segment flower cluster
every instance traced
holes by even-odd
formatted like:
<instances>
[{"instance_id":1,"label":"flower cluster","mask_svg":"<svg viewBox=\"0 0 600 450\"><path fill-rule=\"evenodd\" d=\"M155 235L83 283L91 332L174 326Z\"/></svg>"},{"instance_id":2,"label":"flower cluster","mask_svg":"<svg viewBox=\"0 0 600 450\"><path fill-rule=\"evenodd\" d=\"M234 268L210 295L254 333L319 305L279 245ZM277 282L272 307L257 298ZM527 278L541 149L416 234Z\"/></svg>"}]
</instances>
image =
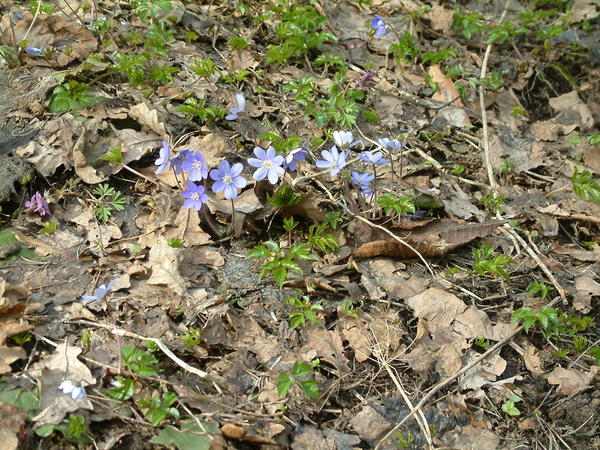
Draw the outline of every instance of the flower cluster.
<instances>
[{"instance_id":1,"label":"flower cluster","mask_svg":"<svg viewBox=\"0 0 600 450\"><path fill-rule=\"evenodd\" d=\"M25 208L29 209L43 217L43 216L51 214L47 200L46 200L39 191L32 196L30 200L24 203Z\"/></svg>"},{"instance_id":2,"label":"flower cluster","mask_svg":"<svg viewBox=\"0 0 600 450\"><path fill-rule=\"evenodd\" d=\"M213 182L211 188L214 193L223 193L224 198L233 201L247 184L247 180L241 175L245 167L240 163L231 164L226 160L221 161L216 168L210 170L202 153L184 149L171 156L172 151L169 143L164 141L155 162L157 175L171 168L177 175L185 173L185 187L181 192L184 207L199 211L208 200L206 189L209 177ZM305 161L308 152L301 148L296 148L283 155L279 154L274 147L270 146L265 149L258 147L253 148L253 157L247 158L247 164L254 169L252 177L255 181L267 180L274 185L283 177L286 171L293 172L297 170L299 163ZM351 131L333 131L334 145L328 150L322 150L320 159L315 162L318 168L328 170L331 177L337 176L348 164L348 158L354 147L362 146L362 142L354 139ZM374 174L351 171L350 181L358 187L365 196L373 194L371 184L375 182L375 166L390 162L381 151L364 151L357 155L359 159L372 166ZM403 148L405 144L393 139L378 138L378 143L387 151ZM242 95L238 94L238 108L231 108L232 115L243 112L245 101ZM196 183L203 181L202 185Z\"/></svg>"},{"instance_id":3,"label":"flower cluster","mask_svg":"<svg viewBox=\"0 0 600 450\"><path fill-rule=\"evenodd\" d=\"M68 380L63 380L57 389L61 391L65 394L69 394L73 400L81 399L86 397L86 392L84 387L75 385L72 381Z\"/></svg>"}]
</instances>

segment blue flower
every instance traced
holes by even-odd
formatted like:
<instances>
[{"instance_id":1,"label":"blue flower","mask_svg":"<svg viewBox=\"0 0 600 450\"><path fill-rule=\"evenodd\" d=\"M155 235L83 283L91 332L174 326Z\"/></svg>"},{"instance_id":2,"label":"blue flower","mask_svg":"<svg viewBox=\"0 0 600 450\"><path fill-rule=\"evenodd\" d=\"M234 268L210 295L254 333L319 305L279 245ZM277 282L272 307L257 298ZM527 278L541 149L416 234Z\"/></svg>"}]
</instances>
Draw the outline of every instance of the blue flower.
<instances>
[{"instance_id":1,"label":"blue flower","mask_svg":"<svg viewBox=\"0 0 600 450\"><path fill-rule=\"evenodd\" d=\"M182 169L189 172L188 177L189 181L199 181L208 177L208 167L206 162L203 156L200 152L190 152L185 155L182 165Z\"/></svg>"},{"instance_id":2,"label":"blue flower","mask_svg":"<svg viewBox=\"0 0 600 450\"><path fill-rule=\"evenodd\" d=\"M284 169L293 172L297 170L297 166L298 162L304 161L308 153L301 148L297 148L290 151L286 157L283 165Z\"/></svg>"},{"instance_id":3,"label":"blue flower","mask_svg":"<svg viewBox=\"0 0 600 450\"><path fill-rule=\"evenodd\" d=\"M351 132L347 131L334 131L333 136L335 144L342 149L347 149L359 144L361 141L359 140L353 141L353 136Z\"/></svg>"},{"instance_id":4,"label":"blue flower","mask_svg":"<svg viewBox=\"0 0 600 450\"><path fill-rule=\"evenodd\" d=\"M29 54L37 56L43 56L45 55L44 51L38 48L32 47L25 47L25 49Z\"/></svg>"},{"instance_id":5,"label":"blue flower","mask_svg":"<svg viewBox=\"0 0 600 450\"><path fill-rule=\"evenodd\" d=\"M374 32L375 37L380 38L388 34L388 28L387 26L381 17L377 15L375 15L371 20L371 28L375 30L375 34Z\"/></svg>"},{"instance_id":6,"label":"blue flower","mask_svg":"<svg viewBox=\"0 0 600 450\"><path fill-rule=\"evenodd\" d=\"M238 194L237 189L241 189L246 186L247 182L245 178L239 175L243 169L243 165L240 163L236 163L230 167L229 161L222 161L218 166L218 168L210 171L210 176L215 182L212 187L213 192L217 193L223 191L225 199L231 199L236 198Z\"/></svg>"},{"instance_id":7,"label":"blue flower","mask_svg":"<svg viewBox=\"0 0 600 450\"><path fill-rule=\"evenodd\" d=\"M371 183L375 178L373 174L365 173L360 173L353 170L351 174L351 179L352 183L358 186L361 190L364 195L368 195L372 194Z\"/></svg>"},{"instance_id":8,"label":"blue flower","mask_svg":"<svg viewBox=\"0 0 600 450\"><path fill-rule=\"evenodd\" d=\"M271 184L276 184L279 177L283 175L285 171L282 166L284 162L283 156L276 154L276 150L272 147L270 145L266 151L260 147L255 147L254 154L257 158L248 158L248 165L258 168L253 174L253 178L258 181L267 177Z\"/></svg>"},{"instance_id":9,"label":"blue flower","mask_svg":"<svg viewBox=\"0 0 600 450\"><path fill-rule=\"evenodd\" d=\"M181 195L184 199L183 207L188 209L192 208L197 211L201 209L203 204L207 203L208 197L204 192L204 187L196 184L192 182L187 182L187 189L182 191Z\"/></svg>"},{"instance_id":10,"label":"blue flower","mask_svg":"<svg viewBox=\"0 0 600 450\"><path fill-rule=\"evenodd\" d=\"M171 165L171 167L177 175L181 174L183 170L182 166L184 161L187 154L191 153L192 152L188 149L182 149L173 156L170 161Z\"/></svg>"},{"instance_id":11,"label":"blue flower","mask_svg":"<svg viewBox=\"0 0 600 450\"><path fill-rule=\"evenodd\" d=\"M102 285L95 289L94 295L82 295L82 302L84 305L94 301L102 300L112 289L115 283L115 280L111 280L108 285Z\"/></svg>"},{"instance_id":12,"label":"blue flower","mask_svg":"<svg viewBox=\"0 0 600 450\"><path fill-rule=\"evenodd\" d=\"M235 107L229 108L230 114L225 117L225 119L231 121L237 119L239 113L245 112L245 107L246 101L242 93L238 93L235 97L236 97L236 101L239 107Z\"/></svg>"},{"instance_id":13,"label":"blue flower","mask_svg":"<svg viewBox=\"0 0 600 450\"><path fill-rule=\"evenodd\" d=\"M162 173L167 170L170 162L170 157L171 149L169 144L166 140L162 142L162 147L159 152L159 158L155 161L155 165L159 166L156 171L157 175Z\"/></svg>"},{"instance_id":14,"label":"blue flower","mask_svg":"<svg viewBox=\"0 0 600 450\"><path fill-rule=\"evenodd\" d=\"M347 154L344 152L338 152L337 146L332 146L331 151L325 150L322 151L321 154L324 160L320 160L316 161L316 166L320 168L327 168L331 169L330 176L333 177L337 175L340 171L346 164L346 160Z\"/></svg>"},{"instance_id":15,"label":"blue flower","mask_svg":"<svg viewBox=\"0 0 600 450\"><path fill-rule=\"evenodd\" d=\"M407 146L408 142L404 141L401 142L395 139L381 138L377 138L377 140L380 145L385 148L394 149L399 149Z\"/></svg>"},{"instance_id":16,"label":"blue flower","mask_svg":"<svg viewBox=\"0 0 600 450\"><path fill-rule=\"evenodd\" d=\"M61 382L58 388L61 391L65 394L70 394L73 400L84 398L86 397L86 393L84 387L75 385L71 380L65 380Z\"/></svg>"},{"instance_id":17,"label":"blue flower","mask_svg":"<svg viewBox=\"0 0 600 450\"><path fill-rule=\"evenodd\" d=\"M390 161L391 160L383 158L383 155L381 151L375 152L370 151L366 151L358 155L359 158L365 162L373 165L386 163Z\"/></svg>"}]
</instances>

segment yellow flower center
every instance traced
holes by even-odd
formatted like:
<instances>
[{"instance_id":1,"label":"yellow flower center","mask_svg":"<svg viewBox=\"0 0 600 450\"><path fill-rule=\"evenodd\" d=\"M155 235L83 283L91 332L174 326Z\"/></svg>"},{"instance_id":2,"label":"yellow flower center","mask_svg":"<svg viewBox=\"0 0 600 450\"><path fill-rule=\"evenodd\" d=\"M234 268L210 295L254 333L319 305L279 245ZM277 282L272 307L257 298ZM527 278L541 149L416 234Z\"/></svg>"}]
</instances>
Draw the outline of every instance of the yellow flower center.
<instances>
[{"instance_id":1,"label":"yellow flower center","mask_svg":"<svg viewBox=\"0 0 600 450\"><path fill-rule=\"evenodd\" d=\"M193 165L194 169L199 170L202 168L202 162L198 160L195 160L192 165Z\"/></svg>"},{"instance_id":2,"label":"yellow flower center","mask_svg":"<svg viewBox=\"0 0 600 450\"><path fill-rule=\"evenodd\" d=\"M199 198L199 194L195 192L191 194L191 199L196 200L200 199Z\"/></svg>"},{"instance_id":3,"label":"yellow flower center","mask_svg":"<svg viewBox=\"0 0 600 450\"><path fill-rule=\"evenodd\" d=\"M228 184L232 183L232 179L231 176L227 175L223 177L223 181Z\"/></svg>"},{"instance_id":4,"label":"yellow flower center","mask_svg":"<svg viewBox=\"0 0 600 450\"><path fill-rule=\"evenodd\" d=\"M264 162L264 166L267 168L271 168L272 167L272 163L271 160L268 160Z\"/></svg>"}]
</instances>

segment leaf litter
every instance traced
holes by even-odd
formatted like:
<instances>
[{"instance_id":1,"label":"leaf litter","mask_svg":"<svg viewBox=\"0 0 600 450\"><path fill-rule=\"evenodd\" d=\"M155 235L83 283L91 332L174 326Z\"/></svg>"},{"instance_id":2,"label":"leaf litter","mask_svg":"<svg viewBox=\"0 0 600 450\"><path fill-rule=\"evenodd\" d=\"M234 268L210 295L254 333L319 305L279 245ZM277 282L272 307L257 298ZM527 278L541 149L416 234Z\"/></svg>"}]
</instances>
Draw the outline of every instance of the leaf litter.
<instances>
[{"instance_id":1,"label":"leaf litter","mask_svg":"<svg viewBox=\"0 0 600 450\"><path fill-rule=\"evenodd\" d=\"M7 177L0 240L0 399L1 437L8 447L72 443L83 448L93 441L103 448L174 448L497 448L559 441L571 447L594 447L598 417L598 270L598 103L593 36L598 36L596 8L588 2L554 12L564 26L551 36L542 8L505 12L524 29L509 29L500 18L503 5L484 5L480 11L424 3L375 0L360 2L270 2L132 2L118 5L40 2L28 8L8 2L0 26L0 62L15 72L0 85L19 93L0 99L5 114L0 144L16 133L28 138L7 150L32 166L39 177ZM248 182L232 201L200 181L209 198L199 211L183 207L184 174L172 169L156 175L153 163L164 140L176 155L200 151L209 169L225 159L246 164L255 147L275 147L282 156L300 147L308 156L282 178L292 189L292 199L266 180L255 180L247 167L241 174ZM331 165L325 175L312 164L340 130L350 130L361 143L354 149L336 141L349 160L364 150L384 150L392 165L362 167L378 173L376 190L409 199L395 198L395 211L353 188L350 175ZM323 24L304 34L324 41L297 55L286 33L293 33L295 14ZM49 218L18 209L37 191L51 204ZM246 258L250 250L266 241L275 249L266 260ZM289 256L293 244L306 241L315 259ZM377 144L378 135L400 139L396 152ZM90 302L81 301L112 281L112 290ZM575 33L581 54L566 51ZM121 205L108 186L123 194L127 202ZM304 326L293 326L292 315L304 317Z\"/></svg>"}]
</instances>

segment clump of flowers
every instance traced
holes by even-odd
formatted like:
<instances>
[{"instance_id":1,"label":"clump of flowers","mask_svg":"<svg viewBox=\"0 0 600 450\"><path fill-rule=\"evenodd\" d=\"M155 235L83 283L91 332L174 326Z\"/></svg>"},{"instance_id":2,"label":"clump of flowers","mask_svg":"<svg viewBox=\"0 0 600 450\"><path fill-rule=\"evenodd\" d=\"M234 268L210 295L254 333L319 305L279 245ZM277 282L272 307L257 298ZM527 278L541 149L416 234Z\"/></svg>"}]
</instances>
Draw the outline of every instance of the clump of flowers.
<instances>
[{"instance_id":1,"label":"clump of flowers","mask_svg":"<svg viewBox=\"0 0 600 450\"><path fill-rule=\"evenodd\" d=\"M73 400L81 399L86 397L86 392L84 386L78 386L69 380L65 380L59 385L58 389L64 393L70 395Z\"/></svg>"},{"instance_id":2,"label":"clump of flowers","mask_svg":"<svg viewBox=\"0 0 600 450\"><path fill-rule=\"evenodd\" d=\"M51 214L47 200L43 196L38 190L29 200L24 203L25 208L29 209L43 217L43 216Z\"/></svg>"}]
</instances>

